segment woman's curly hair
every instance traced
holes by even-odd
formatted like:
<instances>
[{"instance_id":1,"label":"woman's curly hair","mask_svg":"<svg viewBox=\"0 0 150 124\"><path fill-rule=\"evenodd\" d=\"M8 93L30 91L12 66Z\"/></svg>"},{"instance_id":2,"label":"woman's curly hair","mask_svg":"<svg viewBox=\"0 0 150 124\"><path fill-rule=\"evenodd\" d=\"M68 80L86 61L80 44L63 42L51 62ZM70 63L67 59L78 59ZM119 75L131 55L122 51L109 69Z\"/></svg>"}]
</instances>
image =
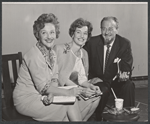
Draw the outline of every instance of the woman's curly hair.
<instances>
[{"instance_id":1,"label":"woman's curly hair","mask_svg":"<svg viewBox=\"0 0 150 124\"><path fill-rule=\"evenodd\" d=\"M44 14L40 15L36 21L34 21L33 30L34 35L38 41L39 39L39 31L44 28L45 24L46 23L50 23L54 24L56 32L56 38L58 38L60 33L59 28L59 23L57 18L54 14L50 13L48 14Z\"/></svg>"},{"instance_id":2,"label":"woman's curly hair","mask_svg":"<svg viewBox=\"0 0 150 124\"><path fill-rule=\"evenodd\" d=\"M89 40L92 35L92 33L91 33L93 29L93 28L92 24L88 21L83 19L84 18L79 18L75 20L71 25L69 29L69 35L72 37L74 34L76 30L76 28L82 28L83 26L87 26L88 28L88 37L87 42Z\"/></svg>"}]
</instances>

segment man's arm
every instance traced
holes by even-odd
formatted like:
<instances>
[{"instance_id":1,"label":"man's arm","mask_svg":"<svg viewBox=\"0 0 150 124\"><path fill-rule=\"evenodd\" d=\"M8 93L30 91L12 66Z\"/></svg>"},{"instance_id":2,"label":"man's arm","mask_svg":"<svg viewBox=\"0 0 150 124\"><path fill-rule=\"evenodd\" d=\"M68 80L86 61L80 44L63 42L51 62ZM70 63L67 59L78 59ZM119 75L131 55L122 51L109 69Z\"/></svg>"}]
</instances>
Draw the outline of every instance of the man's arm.
<instances>
[{"instance_id":1,"label":"man's arm","mask_svg":"<svg viewBox=\"0 0 150 124\"><path fill-rule=\"evenodd\" d=\"M133 59L132 53L131 46L130 42L128 41L127 47L125 49L121 57L120 68L119 78L121 81L125 81L130 78L132 69Z\"/></svg>"},{"instance_id":2,"label":"man's arm","mask_svg":"<svg viewBox=\"0 0 150 124\"><path fill-rule=\"evenodd\" d=\"M89 55L89 49L90 49L89 45L89 41L87 41L83 47L87 52Z\"/></svg>"},{"instance_id":3,"label":"man's arm","mask_svg":"<svg viewBox=\"0 0 150 124\"><path fill-rule=\"evenodd\" d=\"M131 71L132 66L133 62L133 59L131 47L131 43L129 41L128 44L126 48L121 57L121 61L120 65L121 63L120 68L122 72L125 71Z\"/></svg>"}]
</instances>

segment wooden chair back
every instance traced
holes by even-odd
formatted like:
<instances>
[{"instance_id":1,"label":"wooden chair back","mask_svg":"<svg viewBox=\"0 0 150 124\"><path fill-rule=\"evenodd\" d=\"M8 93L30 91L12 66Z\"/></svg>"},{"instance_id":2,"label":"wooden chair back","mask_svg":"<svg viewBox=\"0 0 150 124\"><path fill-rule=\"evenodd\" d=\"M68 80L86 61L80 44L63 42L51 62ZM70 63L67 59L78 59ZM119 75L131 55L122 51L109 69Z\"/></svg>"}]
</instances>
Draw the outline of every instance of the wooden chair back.
<instances>
[{"instance_id":1,"label":"wooden chair back","mask_svg":"<svg viewBox=\"0 0 150 124\"><path fill-rule=\"evenodd\" d=\"M15 108L13 101L13 96L12 98L14 88L16 84L16 82L18 75L18 71L20 66L22 62L22 54L23 53L19 52L15 54L2 55L2 81L1 79L2 85L2 89L3 93L2 100L2 120L5 121L36 121L31 118L32 117L25 116L17 112L17 110Z\"/></svg>"},{"instance_id":2,"label":"wooden chair back","mask_svg":"<svg viewBox=\"0 0 150 124\"><path fill-rule=\"evenodd\" d=\"M13 104L12 95L13 90L16 84L16 79L17 81L18 74L17 70L20 66L22 62L22 54L23 53L19 52L15 54L2 55L2 80L3 78L2 85L4 87L2 87L4 95L5 103L6 106L8 107L12 107ZM14 80L12 81L11 73L12 71L12 75ZM10 68L11 66L9 65L12 65L12 68ZM18 65L19 67L17 67ZM18 62L20 63L17 63Z\"/></svg>"}]
</instances>

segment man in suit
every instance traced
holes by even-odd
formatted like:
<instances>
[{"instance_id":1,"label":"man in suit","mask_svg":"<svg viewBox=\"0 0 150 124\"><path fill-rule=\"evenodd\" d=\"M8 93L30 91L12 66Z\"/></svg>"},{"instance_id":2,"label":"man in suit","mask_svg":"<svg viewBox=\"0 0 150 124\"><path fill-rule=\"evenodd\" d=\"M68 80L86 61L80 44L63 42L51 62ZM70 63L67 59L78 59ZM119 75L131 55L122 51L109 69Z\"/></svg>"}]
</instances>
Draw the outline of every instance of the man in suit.
<instances>
[{"instance_id":1,"label":"man in suit","mask_svg":"<svg viewBox=\"0 0 150 124\"><path fill-rule=\"evenodd\" d=\"M108 98L111 92L112 87L116 95L120 98L124 99L124 107L128 107L136 105L135 104L135 95L134 91L135 87L133 83L130 80L133 60L131 46L130 41L125 38L118 35L118 25L119 25L118 21L116 17L104 17L101 22L101 33L103 34L96 36L93 37L85 44L84 49L88 52L89 58L89 73L88 78L91 79L95 77L96 77L100 78L98 83L94 85L98 85L103 93L99 105L96 110L96 117L97 121L101 121L102 118L101 115L106 104L108 100ZM119 72L118 69L118 65L119 67ZM117 75L117 78L114 77Z\"/></svg>"}]
</instances>

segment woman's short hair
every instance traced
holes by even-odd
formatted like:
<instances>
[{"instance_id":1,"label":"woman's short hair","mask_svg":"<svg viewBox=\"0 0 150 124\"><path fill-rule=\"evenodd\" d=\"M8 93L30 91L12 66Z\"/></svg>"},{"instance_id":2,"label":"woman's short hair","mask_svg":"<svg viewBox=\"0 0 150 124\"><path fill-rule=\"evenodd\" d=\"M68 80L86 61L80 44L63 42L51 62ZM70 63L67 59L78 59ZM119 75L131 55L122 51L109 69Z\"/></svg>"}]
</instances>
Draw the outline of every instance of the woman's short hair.
<instances>
[{"instance_id":1,"label":"woman's short hair","mask_svg":"<svg viewBox=\"0 0 150 124\"><path fill-rule=\"evenodd\" d=\"M50 23L54 24L56 32L56 38L58 38L60 33L59 28L59 23L57 18L54 14L50 13L48 14L44 14L40 15L36 21L34 21L33 30L34 35L38 41L39 39L39 31L44 28L45 24L46 23Z\"/></svg>"},{"instance_id":2,"label":"woman's short hair","mask_svg":"<svg viewBox=\"0 0 150 124\"><path fill-rule=\"evenodd\" d=\"M113 20L116 24L116 29L120 28L119 27L119 23L117 18L112 16L107 16L109 17L104 17L101 21L101 25L102 27L102 23L105 21L109 20Z\"/></svg>"},{"instance_id":3,"label":"woman's short hair","mask_svg":"<svg viewBox=\"0 0 150 124\"><path fill-rule=\"evenodd\" d=\"M76 30L76 28L82 28L83 26L87 26L88 28L88 39L86 40L89 40L92 35L91 33L93 29L93 28L92 24L88 21L83 19L84 18L79 18L75 20L71 25L69 29L69 35L72 37L74 34Z\"/></svg>"}]
</instances>

